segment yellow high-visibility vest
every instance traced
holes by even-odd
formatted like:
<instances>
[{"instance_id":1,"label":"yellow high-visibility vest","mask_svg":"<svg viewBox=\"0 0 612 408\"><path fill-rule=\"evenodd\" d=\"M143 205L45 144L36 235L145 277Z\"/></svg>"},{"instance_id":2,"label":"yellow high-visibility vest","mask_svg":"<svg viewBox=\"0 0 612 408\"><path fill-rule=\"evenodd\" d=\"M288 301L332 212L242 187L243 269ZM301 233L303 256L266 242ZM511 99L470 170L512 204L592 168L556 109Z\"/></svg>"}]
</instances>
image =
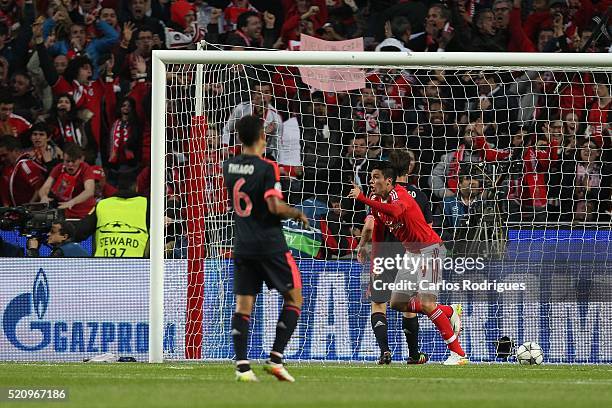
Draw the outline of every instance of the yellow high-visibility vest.
<instances>
[{"instance_id":1,"label":"yellow high-visibility vest","mask_svg":"<svg viewBox=\"0 0 612 408\"><path fill-rule=\"evenodd\" d=\"M95 257L143 257L149 237L146 218L147 208L147 198L139 196L128 198L112 197L99 201L96 208L97 223L95 237Z\"/></svg>"}]
</instances>

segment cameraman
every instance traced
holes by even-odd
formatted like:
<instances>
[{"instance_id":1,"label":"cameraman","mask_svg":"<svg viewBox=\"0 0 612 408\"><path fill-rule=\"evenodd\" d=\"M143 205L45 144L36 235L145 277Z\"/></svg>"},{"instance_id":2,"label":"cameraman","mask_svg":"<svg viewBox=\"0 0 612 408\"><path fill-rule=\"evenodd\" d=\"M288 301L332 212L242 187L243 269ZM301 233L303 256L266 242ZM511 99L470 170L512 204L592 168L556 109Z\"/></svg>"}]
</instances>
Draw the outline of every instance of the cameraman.
<instances>
[{"instance_id":1,"label":"cameraman","mask_svg":"<svg viewBox=\"0 0 612 408\"><path fill-rule=\"evenodd\" d=\"M75 234L75 229L73 225L65 221L57 221L52 223L51 228L47 236L47 244L52 248L50 257L88 257L90 256L85 249L78 244L72 241ZM26 247L26 257L39 257L40 243L38 237L32 237L27 240Z\"/></svg>"},{"instance_id":2,"label":"cameraman","mask_svg":"<svg viewBox=\"0 0 612 408\"><path fill-rule=\"evenodd\" d=\"M459 241L464 240L468 237L469 220L471 214L478 218L482 216L482 199L483 191L481 179L470 175L461 175L459 184L457 196L451 197L446 197L443 202L443 229L442 238L446 241Z\"/></svg>"}]
</instances>

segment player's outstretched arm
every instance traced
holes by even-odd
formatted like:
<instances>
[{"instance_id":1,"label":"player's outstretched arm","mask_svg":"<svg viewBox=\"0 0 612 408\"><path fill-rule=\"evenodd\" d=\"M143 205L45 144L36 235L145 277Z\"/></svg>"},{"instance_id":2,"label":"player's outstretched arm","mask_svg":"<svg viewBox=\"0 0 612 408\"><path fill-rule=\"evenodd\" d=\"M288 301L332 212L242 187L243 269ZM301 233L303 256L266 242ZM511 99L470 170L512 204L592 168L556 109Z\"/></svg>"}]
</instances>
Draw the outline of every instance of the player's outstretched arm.
<instances>
[{"instance_id":1,"label":"player's outstretched arm","mask_svg":"<svg viewBox=\"0 0 612 408\"><path fill-rule=\"evenodd\" d=\"M274 196L271 196L265 199L269 210L272 214L276 215L281 218L286 219L293 219L302 223L306 229L309 227L309 222L307 217L300 211L292 207L279 198Z\"/></svg>"},{"instance_id":2,"label":"player's outstretched arm","mask_svg":"<svg viewBox=\"0 0 612 408\"><path fill-rule=\"evenodd\" d=\"M373 209L377 210L385 214L396 218L400 216L404 210L402 204L398 201L394 201L391 203L384 203L372 200L365 196L361 190L357 185L353 183L353 187L349 193L349 197L357 200L368 206Z\"/></svg>"}]
</instances>

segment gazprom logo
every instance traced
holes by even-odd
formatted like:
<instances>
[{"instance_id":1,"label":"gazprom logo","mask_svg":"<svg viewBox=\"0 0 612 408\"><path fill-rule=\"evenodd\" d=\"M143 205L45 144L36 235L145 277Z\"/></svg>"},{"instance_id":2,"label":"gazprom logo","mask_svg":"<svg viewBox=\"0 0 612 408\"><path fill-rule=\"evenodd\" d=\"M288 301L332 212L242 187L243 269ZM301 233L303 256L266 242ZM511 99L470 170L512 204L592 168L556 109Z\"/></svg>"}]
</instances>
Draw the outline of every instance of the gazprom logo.
<instances>
[{"instance_id":1,"label":"gazprom logo","mask_svg":"<svg viewBox=\"0 0 612 408\"><path fill-rule=\"evenodd\" d=\"M34 308L38 319L42 319L46 312L49 301L49 290L47 278L44 270L40 268L35 278L33 288L32 295Z\"/></svg>"},{"instance_id":2,"label":"gazprom logo","mask_svg":"<svg viewBox=\"0 0 612 408\"><path fill-rule=\"evenodd\" d=\"M32 293L24 293L17 296L11 300L5 309L3 316L3 330L9 342L19 349L25 351L36 351L44 348L51 342L51 323L42 321L48 306L50 296L48 282L44 270L40 268L35 278ZM35 311L38 321L30 321L30 329L33 331L39 331L41 335L38 344L30 345L22 343L18 337L18 325L21 320L31 315Z\"/></svg>"}]
</instances>

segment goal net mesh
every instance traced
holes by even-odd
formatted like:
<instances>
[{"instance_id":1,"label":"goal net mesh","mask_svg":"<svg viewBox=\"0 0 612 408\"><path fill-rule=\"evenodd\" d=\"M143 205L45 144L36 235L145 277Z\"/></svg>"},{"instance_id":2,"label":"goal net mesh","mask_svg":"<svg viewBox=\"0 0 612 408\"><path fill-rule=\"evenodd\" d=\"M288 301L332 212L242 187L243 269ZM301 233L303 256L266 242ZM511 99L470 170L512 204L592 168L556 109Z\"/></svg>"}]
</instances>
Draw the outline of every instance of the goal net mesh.
<instances>
[{"instance_id":1,"label":"goal net mesh","mask_svg":"<svg viewBox=\"0 0 612 408\"><path fill-rule=\"evenodd\" d=\"M289 360L372 361L380 355L370 325L368 291L370 264L357 263L356 248L368 209L346 197L354 182L368 193L370 167L402 150L411 160L407 181L426 195L433 227L443 238L454 267L444 269L444 280L461 288L442 287L440 302L464 304L462 344L472 361L503 361L511 347L532 340L542 345L546 362L612 362L612 347L606 338L612 331L611 245L610 222L611 184L610 73L552 67L496 70L479 67L308 67L261 65L168 64L166 98L166 258L181 268L167 267L166 274L181 274L180 279L170 278L165 288L165 318L178 323L176 344L166 345L164 358L230 359L234 356L229 327L234 307L232 291L232 265L233 221L221 173L223 160L241 151L234 123L247 113L261 116L267 139L266 156L278 162L284 198L309 216L312 231L288 221L283 223L285 236L302 272L304 301L302 317L285 354ZM273 341L282 297L264 288L253 313L249 358L266 358ZM435 362L446 358L446 347L427 317L420 317L420 346ZM389 343L396 360L408 357L399 314L389 310ZM482 268L464 262L469 258L482 261ZM195 83L201 78L201 96Z\"/></svg>"}]
</instances>

